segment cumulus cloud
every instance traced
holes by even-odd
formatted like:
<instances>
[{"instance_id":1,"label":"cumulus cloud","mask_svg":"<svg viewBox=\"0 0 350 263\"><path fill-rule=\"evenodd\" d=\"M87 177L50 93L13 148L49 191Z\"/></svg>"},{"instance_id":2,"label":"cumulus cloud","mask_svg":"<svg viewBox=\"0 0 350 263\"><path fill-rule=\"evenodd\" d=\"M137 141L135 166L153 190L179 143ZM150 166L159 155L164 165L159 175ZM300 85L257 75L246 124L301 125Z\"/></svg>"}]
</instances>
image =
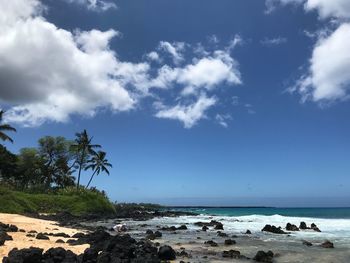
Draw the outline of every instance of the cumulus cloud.
<instances>
[{"instance_id":1,"label":"cumulus cloud","mask_svg":"<svg viewBox=\"0 0 350 263\"><path fill-rule=\"evenodd\" d=\"M98 11L106 11L110 9L116 9L117 7L117 6L113 1L97 0L64 0L70 3L74 3L86 6L89 10Z\"/></svg>"},{"instance_id":2,"label":"cumulus cloud","mask_svg":"<svg viewBox=\"0 0 350 263\"><path fill-rule=\"evenodd\" d=\"M327 100L328 101L344 100L349 97L350 85L350 41L350 23L344 23L329 36L321 38L316 44L313 51L312 57L310 61L310 66L307 74L300 78L296 85L289 90L291 91L297 91L301 94L304 101L309 99L318 102Z\"/></svg>"},{"instance_id":3,"label":"cumulus cloud","mask_svg":"<svg viewBox=\"0 0 350 263\"><path fill-rule=\"evenodd\" d=\"M58 28L53 24L48 22L40 15L40 11L43 7L38 0L14 0L10 1L0 0L0 36L1 40L0 45L0 100L15 106L9 109L6 116L8 121L21 123L30 126L39 125L47 120L58 121L66 121L71 114L93 115L98 107L108 107L115 111L126 111L132 109L135 103L135 98L121 84L131 72L137 76L143 75L140 64L128 64L118 61L113 51L109 50L109 41L119 33L113 30L104 32L96 30L74 33ZM131 66L127 75L119 70L127 65Z\"/></svg>"},{"instance_id":4,"label":"cumulus cloud","mask_svg":"<svg viewBox=\"0 0 350 263\"><path fill-rule=\"evenodd\" d=\"M216 89L224 83L230 86L242 83L238 64L231 54L232 48L226 47L209 51L205 53L197 54L194 47L186 43L180 42L171 43L164 41L153 51L144 55L145 61L138 63L119 60L116 53L110 49L110 41L121 33L114 30L101 31L95 29L88 31L70 31L59 28L45 19L42 12L45 8L39 0L14 0L10 1L0 0L0 103L7 106L6 121L27 126L37 126L48 121L65 122L73 115L93 116L101 109L108 109L114 112L128 111L136 109L142 99L150 96L154 98L165 96L170 105L154 105L157 111L156 117L179 120L183 122L186 128L190 128L206 116L205 112L219 100L214 94ZM162 62L169 54L171 58L168 64L150 63L153 61ZM186 54L193 54L189 58L184 55L185 48L191 49ZM160 94L162 90L171 90L170 94ZM240 41L235 39L230 46L235 45ZM176 99L176 106L172 101Z\"/></svg>"},{"instance_id":5,"label":"cumulus cloud","mask_svg":"<svg viewBox=\"0 0 350 263\"><path fill-rule=\"evenodd\" d=\"M159 118L164 118L169 119L178 120L182 122L185 128L191 128L198 123L199 120L206 118L206 111L211 107L216 104L217 100L215 97L208 97L203 94L197 98L197 100L191 103L185 105L183 104L178 104L174 106L169 107L162 105L158 105L159 110L155 116Z\"/></svg>"},{"instance_id":6,"label":"cumulus cloud","mask_svg":"<svg viewBox=\"0 0 350 263\"><path fill-rule=\"evenodd\" d=\"M274 38L265 38L259 42L261 43L261 44L265 46L273 46L280 45L286 43L287 43L287 39L283 37L278 37Z\"/></svg>"},{"instance_id":7,"label":"cumulus cloud","mask_svg":"<svg viewBox=\"0 0 350 263\"><path fill-rule=\"evenodd\" d=\"M168 52L172 57L173 60L175 64L177 64L181 63L184 59L182 52L184 51L185 47L185 43L183 42L178 42L170 43L165 41L161 41L158 49L161 50Z\"/></svg>"}]
</instances>

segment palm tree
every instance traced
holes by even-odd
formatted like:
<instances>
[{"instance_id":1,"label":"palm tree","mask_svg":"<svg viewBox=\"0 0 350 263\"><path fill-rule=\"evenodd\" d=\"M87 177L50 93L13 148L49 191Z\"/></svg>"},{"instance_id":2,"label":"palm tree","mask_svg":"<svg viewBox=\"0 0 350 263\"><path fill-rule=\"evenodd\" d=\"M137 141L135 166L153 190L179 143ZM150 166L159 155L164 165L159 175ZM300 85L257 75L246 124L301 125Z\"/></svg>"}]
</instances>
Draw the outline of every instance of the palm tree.
<instances>
[{"instance_id":1,"label":"palm tree","mask_svg":"<svg viewBox=\"0 0 350 263\"><path fill-rule=\"evenodd\" d=\"M94 176L94 175L98 175L101 173L99 172L104 172L108 175L110 174L108 168L108 167L112 167L112 163L111 165L106 158L106 152L100 151L99 151L95 154L94 154L92 158L88 161L89 165L86 166L85 170L92 169L93 171L93 173L86 187L87 188L88 188Z\"/></svg>"},{"instance_id":2,"label":"palm tree","mask_svg":"<svg viewBox=\"0 0 350 263\"><path fill-rule=\"evenodd\" d=\"M82 168L86 165L87 161L87 158L91 155L93 155L97 153L93 150L102 146L95 144L91 144L93 137L89 137L86 130L84 128L84 131L80 133L76 133L76 137L75 142L76 143L71 146L74 151L76 154L76 159L75 163L77 163L79 167L78 174L77 190L78 188L79 190L80 183L80 179Z\"/></svg>"},{"instance_id":3,"label":"palm tree","mask_svg":"<svg viewBox=\"0 0 350 263\"><path fill-rule=\"evenodd\" d=\"M2 109L0 112L0 139L4 141L9 141L13 143L13 139L3 132L4 131L12 131L16 132L16 129L11 126L8 124L1 124L3 118L3 114L5 113Z\"/></svg>"}]
</instances>

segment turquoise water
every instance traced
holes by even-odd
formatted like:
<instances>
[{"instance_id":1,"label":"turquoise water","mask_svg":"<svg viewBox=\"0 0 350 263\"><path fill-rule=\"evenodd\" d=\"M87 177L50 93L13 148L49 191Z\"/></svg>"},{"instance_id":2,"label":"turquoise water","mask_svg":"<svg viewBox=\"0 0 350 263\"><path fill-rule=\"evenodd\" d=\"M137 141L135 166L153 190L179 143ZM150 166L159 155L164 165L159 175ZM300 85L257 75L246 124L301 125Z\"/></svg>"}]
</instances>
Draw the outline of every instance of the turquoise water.
<instances>
[{"instance_id":1,"label":"turquoise water","mask_svg":"<svg viewBox=\"0 0 350 263\"><path fill-rule=\"evenodd\" d=\"M267 215L265 216L278 215L292 217L307 217L314 218L337 219L350 219L350 208L198 208L194 207L192 208L172 208L175 210L184 211L188 211L200 214L224 216L238 216L261 215Z\"/></svg>"}]
</instances>

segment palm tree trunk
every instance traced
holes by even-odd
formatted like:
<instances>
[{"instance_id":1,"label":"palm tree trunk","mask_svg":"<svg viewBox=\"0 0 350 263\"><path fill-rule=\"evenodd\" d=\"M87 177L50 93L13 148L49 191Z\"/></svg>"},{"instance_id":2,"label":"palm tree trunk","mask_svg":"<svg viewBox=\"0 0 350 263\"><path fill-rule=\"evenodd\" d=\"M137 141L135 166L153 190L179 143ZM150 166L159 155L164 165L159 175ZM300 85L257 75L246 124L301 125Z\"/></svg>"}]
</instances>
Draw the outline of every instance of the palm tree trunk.
<instances>
[{"instance_id":1,"label":"palm tree trunk","mask_svg":"<svg viewBox=\"0 0 350 263\"><path fill-rule=\"evenodd\" d=\"M97 170L95 170L92 175L86 187L87 190L89 186Z\"/></svg>"},{"instance_id":2,"label":"palm tree trunk","mask_svg":"<svg viewBox=\"0 0 350 263\"><path fill-rule=\"evenodd\" d=\"M85 154L85 149L84 149L82 154L79 166L78 178L77 185L77 190L79 189L80 183L81 170L82 170L84 156Z\"/></svg>"}]
</instances>

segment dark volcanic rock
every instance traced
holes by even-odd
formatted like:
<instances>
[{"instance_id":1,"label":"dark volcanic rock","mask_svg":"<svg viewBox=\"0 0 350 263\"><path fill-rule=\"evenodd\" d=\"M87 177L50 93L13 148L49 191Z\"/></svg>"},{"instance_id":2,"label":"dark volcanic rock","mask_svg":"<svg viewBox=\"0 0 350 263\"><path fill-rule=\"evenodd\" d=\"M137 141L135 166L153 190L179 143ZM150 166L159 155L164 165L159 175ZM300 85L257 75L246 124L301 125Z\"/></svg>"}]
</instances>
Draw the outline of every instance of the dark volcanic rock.
<instances>
[{"instance_id":1,"label":"dark volcanic rock","mask_svg":"<svg viewBox=\"0 0 350 263\"><path fill-rule=\"evenodd\" d=\"M281 227L277 227L273 225L265 225L265 226L262 230L262 231L269 232L277 234L288 234L282 230Z\"/></svg>"},{"instance_id":2,"label":"dark volcanic rock","mask_svg":"<svg viewBox=\"0 0 350 263\"><path fill-rule=\"evenodd\" d=\"M37 263L41 262L42 258L43 249L36 248L30 247L32 248L18 250L17 248L12 249L9 253L7 257L4 257L3 262L4 263Z\"/></svg>"},{"instance_id":3,"label":"dark volcanic rock","mask_svg":"<svg viewBox=\"0 0 350 263\"><path fill-rule=\"evenodd\" d=\"M287 222L286 229L288 231L299 231L299 229L296 225L288 223Z\"/></svg>"},{"instance_id":4,"label":"dark volcanic rock","mask_svg":"<svg viewBox=\"0 0 350 263\"><path fill-rule=\"evenodd\" d=\"M9 235L4 231L1 231L0 229L0 246L3 245L4 245L5 241L13 240L11 236Z\"/></svg>"},{"instance_id":5,"label":"dark volcanic rock","mask_svg":"<svg viewBox=\"0 0 350 263\"><path fill-rule=\"evenodd\" d=\"M224 251L222 252L222 256L225 258L233 258L238 259L242 257L240 253L240 251L234 250L230 250L228 251Z\"/></svg>"},{"instance_id":6,"label":"dark volcanic rock","mask_svg":"<svg viewBox=\"0 0 350 263\"><path fill-rule=\"evenodd\" d=\"M272 251L265 252L263 251L258 251L256 255L253 259L258 262L261 262L272 263L273 257L274 255Z\"/></svg>"},{"instance_id":7,"label":"dark volcanic rock","mask_svg":"<svg viewBox=\"0 0 350 263\"><path fill-rule=\"evenodd\" d=\"M214 228L214 229L219 230L223 230L224 228L223 229L223 224L219 222L217 222L217 223Z\"/></svg>"},{"instance_id":8,"label":"dark volcanic rock","mask_svg":"<svg viewBox=\"0 0 350 263\"><path fill-rule=\"evenodd\" d=\"M57 263L61 262L68 263L78 263L78 257L72 251L63 249L64 248L51 248L45 252L42 257L44 259L41 261L46 263L47 261L49 263L53 262Z\"/></svg>"},{"instance_id":9,"label":"dark volcanic rock","mask_svg":"<svg viewBox=\"0 0 350 263\"><path fill-rule=\"evenodd\" d=\"M308 241L304 240L303 240L302 244L308 246L312 246L312 243Z\"/></svg>"},{"instance_id":10,"label":"dark volcanic rock","mask_svg":"<svg viewBox=\"0 0 350 263\"><path fill-rule=\"evenodd\" d=\"M43 240L49 240L49 237L46 235L42 233L38 233L36 237L36 239Z\"/></svg>"},{"instance_id":11,"label":"dark volcanic rock","mask_svg":"<svg viewBox=\"0 0 350 263\"><path fill-rule=\"evenodd\" d=\"M305 222L301 222L299 228L303 230L306 230L307 228L307 226Z\"/></svg>"},{"instance_id":12,"label":"dark volcanic rock","mask_svg":"<svg viewBox=\"0 0 350 263\"><path fill-rule=\"evenodd\" d=\"M187 230L187 226L185 225L181 225L181 226L176 229L178 230Z\"/></svg>"},{"instance_id":13,"label":"dark volcanic rock","mask_svg":"<svg viewBox=\"0 0 350 263\"><path fill-rule=\"evenodd\" d=\"M14 225L6 224L5 224L1 222L0 223L0 230L7 232L18 232L18 227Z\"/></svg>"},{"instance_id":14,"label":"dark volcanic rock","mask_svg":"<svg viewBox=\"0 0 350 263\"><path fill-rule=\"evenodd\" d=\"M203 226L202 229L203 231L207 231L209 228L207 226Z\"/></svg>"},{"instance_id":15,"label":"dark volcanic rock","mask_svg":"<svg viewBox=\"0 0 350 263\"><path fill-rule=\"evenodd\" d=\"M209 245L213 247L217 247L218 245L215 241L212 240L206 241L203 243Z\"/></svg>"},{"instance_id":16,"label":"dark volcanic rock","mask_svg":"<svg viewBox=\"0 0 350 263\"><path fill-rule=\"evenodd\" d=\"M321 244L321 247L326 248L334 248L334 244L328 240L327 240Z\"/></svg>"},{"instance_id":17,"label":"dark volcanic rock","mask_svg":"<svg viewBox=\"0 0 350 263\"><path fill-rule=\"evenodd\" d=\"M316 224L312 223L311 225L311 229L312 229L317 232L321 232L321 231L317 226Z\"/></svg>"},{"instance_id":18,"label":"dark volcanic rock","mask_svg":"<svg viewBox=\"0 0 350 263\"><path fill-rule=\"evenodd\" d=\"M178 229L174 226L169 227L165 226L166 227L162 227L161 230L166 231L175 231Z\"/></svg>"},{"instance_id":19,"label":"dark volcanic rock","mask_svg":"<svg viewBox=\"0 0 350 263\"><path fill-rule=\"evenodd\" d=\"M83 233L77 233L73 235L72 238L82 238L86 235Z\"/></svg>"},{"instance_id":20,"label":"dark volcanic rock","mask_svg":"<svg viewBox=\"0 0 350 263\"><path fill-rule=\"evenodd\" d=\"M169 246L168 246L164 245L166 246L162 246L159 248L158 255L159 259L164 260L175 260L176 258L176 254L174 250Z\"/></svg>"},{"instance_id":21,"label":"dark volcanic rock","mask_svg":"<svg viewBox=\"0 0 350 263\"><path fill-rule=\"evenodd\" d=\"M252 234L250 230L248 230L244 233L246 234L250 234L248 235Z\"/></svg>"},{"instance_id":22,"label":"dark volcanic rock","mask_svg":"<svg viewBox=\"0 0 350 263\"><path fill-rule=\"evenodd\" d=\"M65 243L65 241L61 239L57 239L55 243Z\"/></svg>"},{"instance_id":23,"label":"dark volcanic rock","mask_svg":"<svg viewBox=\"0 0 350 263\"><path fill-rule=\"evenodd\" d=\"M231 239L226 239L228 240L225 240L224 244L227 245L232 245L236 244L236 241Z\"/></svg>"}]
</instances>

